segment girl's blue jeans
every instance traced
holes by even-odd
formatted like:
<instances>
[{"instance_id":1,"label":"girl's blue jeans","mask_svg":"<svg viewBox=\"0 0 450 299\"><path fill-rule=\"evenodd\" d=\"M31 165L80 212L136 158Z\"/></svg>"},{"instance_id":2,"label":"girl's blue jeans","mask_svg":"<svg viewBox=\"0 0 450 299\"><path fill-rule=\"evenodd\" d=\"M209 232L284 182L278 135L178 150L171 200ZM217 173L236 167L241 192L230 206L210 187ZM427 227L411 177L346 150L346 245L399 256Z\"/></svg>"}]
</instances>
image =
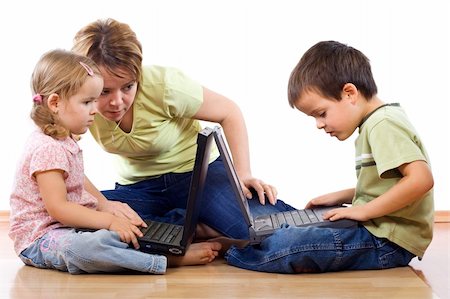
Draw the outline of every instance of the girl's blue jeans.
<instances>
[{"instance_id":1,"label":"girl's blue jeans","mask_svg":"<svg viewBox=\"0 0 450 299\"><path fill-rule=\"evenodd\" d=\"M148 254L129 248L128 244L121 242L119 235L115 232L103 229L92 232L80 232L70 228L59 228L51 231L43 236L22 252L19 256L25 264L39 268L46 268L59 270L73 274L92 273L105 273L127 271L137 271L156 274L164 274L167 266L167 257L160 255Z\"/></svg>"}]
</instances>

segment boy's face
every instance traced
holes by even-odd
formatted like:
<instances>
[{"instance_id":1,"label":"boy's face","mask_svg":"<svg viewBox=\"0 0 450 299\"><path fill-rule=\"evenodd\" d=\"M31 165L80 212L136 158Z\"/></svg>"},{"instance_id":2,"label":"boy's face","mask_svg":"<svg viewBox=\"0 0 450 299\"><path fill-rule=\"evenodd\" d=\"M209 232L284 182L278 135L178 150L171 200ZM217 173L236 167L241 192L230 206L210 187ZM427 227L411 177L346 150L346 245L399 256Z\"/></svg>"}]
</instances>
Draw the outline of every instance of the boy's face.
<instances>
[{"instance_id":1,"label":"boy's face","mask_svg":"<svg viewBox=\"0 0 450 299\"><path fill-rule=\"evenodd\" d=\"M308 91L303 93L295 103L296 108L307 115L315 118L317 128L323 130L332 137L336 137L337 139L342 141L351 136L358 126L360 119L357 106L351 97L348 97L344 95L340 101L333 99L326 98L319 94L313 91Z\"/></svg>"}]
</instances>

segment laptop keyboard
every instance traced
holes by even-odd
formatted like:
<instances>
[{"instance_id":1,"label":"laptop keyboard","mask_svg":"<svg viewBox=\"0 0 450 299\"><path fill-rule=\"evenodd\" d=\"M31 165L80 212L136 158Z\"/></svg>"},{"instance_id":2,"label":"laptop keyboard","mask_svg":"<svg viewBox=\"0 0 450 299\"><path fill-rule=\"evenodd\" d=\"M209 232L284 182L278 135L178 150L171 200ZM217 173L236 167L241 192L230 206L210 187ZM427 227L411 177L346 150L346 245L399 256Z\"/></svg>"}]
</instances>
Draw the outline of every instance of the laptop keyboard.
<instances>
[{"instance_id":1,"label":"laptop keyboard","mask_svg":"<svg viewBox=\"0 0 450 299\"><path fill-rule=\"evenodd\" d=\"M171 243L181 231L183 227L178 225L157 222L147 221L146 222L148 226L147 228L141 228L141 230L144 235L141 239L148 240L155 240L167 243Z\"/></svg>"},{"instance_id":2,"label":"laptop keyboard","mask_svg":"<svg viewBox=\"0 0 450 299\"><path fill-rule=\"evenodd\" d=\"M312 210L308 209L298 210L283 212L276 213L270 215L274 228L280 228L282 224L286 223L292 226L300 226L305 224L318 222L321 221Z\"/></svg>"}]
</instances>

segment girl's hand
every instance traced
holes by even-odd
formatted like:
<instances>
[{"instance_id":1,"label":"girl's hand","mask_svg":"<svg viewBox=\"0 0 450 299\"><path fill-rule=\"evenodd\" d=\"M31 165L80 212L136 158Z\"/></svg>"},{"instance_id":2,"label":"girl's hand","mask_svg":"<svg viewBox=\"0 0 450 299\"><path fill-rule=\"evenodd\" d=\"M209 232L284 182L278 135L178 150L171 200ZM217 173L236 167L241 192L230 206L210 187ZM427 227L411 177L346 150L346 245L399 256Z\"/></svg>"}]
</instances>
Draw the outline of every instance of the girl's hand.
<instances>
[{"instance_id":1,"label":"girl's hand","mask_svg":"<svg viewBox=\"0 0 450 299\"><path fill-rule=\"evenodd\" d=\"M122 242L129 244L132 243L135 249L139 249L139 244L136 237L142 237L143 235L141 231L138 226L140 226L141 221L129 220L122 217L113 216L112 221L108 229L117 232Z\"/></svg>"}]
</instances>

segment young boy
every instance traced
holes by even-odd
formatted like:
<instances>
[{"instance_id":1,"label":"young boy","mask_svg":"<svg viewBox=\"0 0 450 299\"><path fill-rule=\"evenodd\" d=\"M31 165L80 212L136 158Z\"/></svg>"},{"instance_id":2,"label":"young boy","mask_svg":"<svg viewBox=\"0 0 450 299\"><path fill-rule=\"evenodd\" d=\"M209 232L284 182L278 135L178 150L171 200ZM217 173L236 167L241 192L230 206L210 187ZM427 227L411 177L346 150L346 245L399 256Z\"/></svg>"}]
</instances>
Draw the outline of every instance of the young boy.
<instances>
[{"instance_id":1,"label":"young boy","mask_svg":"<svg viewBox=\"0 0 450 299\"><path fill-rule=\"evenodd\" d=\"M227 252L227 259L230 264L254 270L286 273L301 272L320 272L356 269L379 269L406 266L414 256L422 257L432 238L434 209L433 204L433 179L427 154L419 137L399 104L385 104L377 96L377 87L373 78L368 58L358 50L335 41L324 41L316 44L305 53L291 74L288 87L289 104L307 115L315 118L317 128L342 141L350 137L357 128L360 133L356 141L356 167L357 183L355 188L335 192L312 199L306 206L353 204L349 207L330 210L324 217L333 221L344 218L358 220L360 225L354 228L340 229L308 228L309 229L293 228L282 229L264 241L260 247L232 248ZM282 240L283 248L272 248Z\"/></svg>"}]
</instances>

